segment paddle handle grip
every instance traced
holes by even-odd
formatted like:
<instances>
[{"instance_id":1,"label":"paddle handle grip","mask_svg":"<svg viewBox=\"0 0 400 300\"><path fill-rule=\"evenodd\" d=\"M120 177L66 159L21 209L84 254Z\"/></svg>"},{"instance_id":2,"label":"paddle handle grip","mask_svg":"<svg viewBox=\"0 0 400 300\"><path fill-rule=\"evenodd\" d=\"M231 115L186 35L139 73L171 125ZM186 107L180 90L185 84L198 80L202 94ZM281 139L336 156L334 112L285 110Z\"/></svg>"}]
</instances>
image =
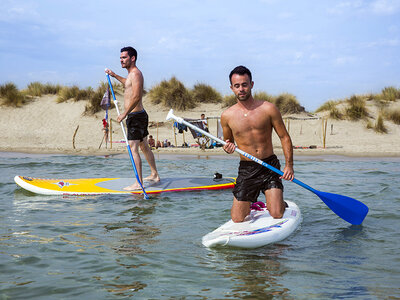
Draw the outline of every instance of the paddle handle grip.
<instances>
[{"instance_id":1,"label":"paddle handle grip","mask_svg":"<svg viewBox=\"0 0 400 300\"><path fill-rule=\"evenodd\" d=\"M225 146L226 142L216 137L196 126L184 120L183 118L175 116L173 113L173 109L171 109L168 114L166 118L166 120L174 119L176 121L180 124L183 124L192 129L199 132L204 135L217 142ZM247 153L236 147L235 146L235 151L243 156L256 162L273 171L282 176L284 173L280 170L255 157L248 153ZM297 184L310 191L315 192L316 190L304 183L294 178L292 181Z\"/></svg>"},{"instance_id":2,"label":"paddle handle grip","mask_svg":"<svg viewBox=\"0 0 400 300\"><path fill-rule=\"evenodd\" d=\"M121 127L124 137L127 149L129 154L133 169L134 169L135 176L143 192L144 196L145 199L149 199L149 198L143 186L138 174L137 169L135 165L133 156L127 137L125 129L123 122L120 122ZM117 112L118 116L120 115L118 104L115 95L109 74L106 74L111 93L112 93L113 99Z\"/></svg>"}]
</instances>

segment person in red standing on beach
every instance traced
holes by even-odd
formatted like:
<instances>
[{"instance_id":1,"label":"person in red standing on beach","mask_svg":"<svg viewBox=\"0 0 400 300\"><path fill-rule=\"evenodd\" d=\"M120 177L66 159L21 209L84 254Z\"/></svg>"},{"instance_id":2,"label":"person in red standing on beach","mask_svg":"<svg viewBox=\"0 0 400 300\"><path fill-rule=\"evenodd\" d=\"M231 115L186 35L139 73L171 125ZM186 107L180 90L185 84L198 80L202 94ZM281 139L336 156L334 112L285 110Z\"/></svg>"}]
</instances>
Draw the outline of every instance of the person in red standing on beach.
<instances>
[{"instance_id":1,"label":"person in red standing on beach","mask_svg":"<svg viewBox=\"0 0 400 300\"><path fill-rule=\"evenodd\" d=\"M232 70L229 76L232 90L236 97L237 103L226 110L221 114L221 124L226 142L223 148L229 154L234 152L236 143L238 148L264 161L270 165L280 169L280 163L273 150L272 139L272 129L276 132L281 142L285 161L284 173L281 177L276 173L241 155L240 159L239 172L233 193L234 197L231 212L233 222L243 222L250 212L251 204L257 201L260 191L265 194L267 207L272 217L281 218L285 210L285 203L283 199L283 185L281 179L290 180L294 179L293 160L293 148L291 139L286 129L280 113L274 104L264 101L254 99L251 92L254 84L250 70L243 66L238 66Z\"/></svg>"}]
</instances>

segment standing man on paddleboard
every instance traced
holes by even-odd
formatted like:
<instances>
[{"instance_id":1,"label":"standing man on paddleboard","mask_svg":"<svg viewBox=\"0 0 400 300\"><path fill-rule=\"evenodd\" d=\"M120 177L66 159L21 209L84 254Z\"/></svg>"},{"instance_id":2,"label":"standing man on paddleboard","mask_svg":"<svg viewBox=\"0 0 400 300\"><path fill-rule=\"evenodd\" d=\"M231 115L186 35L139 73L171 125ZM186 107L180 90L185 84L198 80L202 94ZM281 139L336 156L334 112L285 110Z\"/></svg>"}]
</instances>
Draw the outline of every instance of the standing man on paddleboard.
<instances>
[{"instance_id":1,"label":"standing man on paddleboard","mask_svg":"<svg viewBox=\"0 0 400 300\"><path fill-rule=\"evenodd\" d=\"M272 130L274 129L281 141L285 162L284 173L281 177L276 173L253 161L241 155L237 181L233 191L234 197L231 212L233 222L243 222L250 211L252 203L257 201L260 191L265 194L267 207L272 217L281 218L285 210L285 203L283 199L283 185L281 179L290 180L294 179L293 160L293 151L291 139L286 129L280 112L274 104L264 101L254 99L251 92L254 84L250 70L243 66L238 66L232 70L229 76L231 88L238 102L222 113L221 120L224 138L227 143L223 148L229 155L235 151L235 142L240 149L262 160L280 170L280 163L273 151L272 138Z\"/></svg>"},{"instance_id":2,"label":"standing man on paddleboard","mask_svg":"<svg viewBox=\"0 0 400 300\"><path fill-rule=\"evenodd\" d=\"M136 66L137 56L137 51L132 47L125 47L121 49L120 60L122 68L127 69L128 73L127 79L114 73L114 72L106 68L106 73L115 78L123 84L125 88L124 95L124 112L118 116L118 122L122 122L126 117L127 132L129 144L132 150L132 154L138 171L139 178L143 183L142 170L142 164L139 152L139 146L144 154L146 159L150 166L151 170L151 175L145 178L144 180L156 182L161 181L157 170L154 155L148 144L147 137L149 133L147 129L148 125L148 116L143 107L142 99L144 80L142 73ZM123 189L126 190L136 190L141 189L139 182L135 182L135 183Z\"/></svg>"}]
</instances>

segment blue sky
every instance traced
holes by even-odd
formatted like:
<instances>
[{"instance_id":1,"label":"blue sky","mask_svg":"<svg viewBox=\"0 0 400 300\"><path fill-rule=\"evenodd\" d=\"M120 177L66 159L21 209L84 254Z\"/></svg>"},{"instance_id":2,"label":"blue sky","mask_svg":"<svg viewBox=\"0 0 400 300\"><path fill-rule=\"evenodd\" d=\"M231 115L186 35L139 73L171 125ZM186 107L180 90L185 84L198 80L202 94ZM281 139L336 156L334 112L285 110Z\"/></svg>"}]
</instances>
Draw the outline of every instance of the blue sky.
<instances>
[{"instance_id":1,"label":"blue sky","mask_svg":"<svg viewBox=\"0 0 400 300\"><path fill-rule=\"evenodd\" d=\"M12 81L22 88L34 81L97 87L100 81L105 81L104 68L108 67L123 76L127 72L120 67L119 52L121 47L132 44L138 51L138 67L144 72L146 89L174 75L189 88L199 82L209 84L224 95L230 94L228 74L236 65L245 65L253 72L254 91L264 91L274 95L286 92L293 94L308 111L312 111L328 100L335 100L356 94L377 93L387 86L400 87L400 0L340 0L336 1L258 0L241 1L233 0L219 0L185 1L181 0L155 1L90 0L86 1L58 0L1 0L0 5L0 84Z\"/></svg>"}]
</instances>

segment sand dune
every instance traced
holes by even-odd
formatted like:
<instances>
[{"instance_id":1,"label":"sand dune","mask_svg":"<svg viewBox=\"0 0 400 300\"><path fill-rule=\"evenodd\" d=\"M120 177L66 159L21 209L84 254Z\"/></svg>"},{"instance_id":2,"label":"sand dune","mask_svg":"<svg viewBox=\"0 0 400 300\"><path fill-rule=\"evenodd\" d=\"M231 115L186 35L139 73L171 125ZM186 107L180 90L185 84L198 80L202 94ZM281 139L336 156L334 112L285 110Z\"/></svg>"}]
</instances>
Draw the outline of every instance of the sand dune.
<instances>
[{"instance_id":1,"label":"sand dune","mask_svg":"<svg viewBox=\"0 0 400 300\"><path fill-rule=\"evenodd\" d=\"M36 99L21 108L1 107L1 127L0 152L59 153L91 155L99 155L126 152L125 143L119 143L123 138L119 123L112 122L112 146L103 142L99 150L103 138L102 121L104 115L103 111L93 116L83 116L86 101L56 103L56 96L47 95ZM292 138L295 148L294 155L319 155L323 154L334 155L365 156L400 156L400 126L389 122L385 122L389 134L380 134L366 128L365 122L361 121L357 122L329 120L325 121L323 114L317 114L311 117L307 114L296 115L284 116L286 125ZM197 144L189 132L175 135L171 121L166 123L165 118L169 109L161 106L152 104L145 97L144 104L153 125L149 129L149 133L160 140L168 139L173 145L181 146L184 141L190 144ZM200 113L205 113L207 117L219 117L224 109L220 105L212 104L203 104L189 111L175 111L176 115L187 118L200 118ZM201 155L212 155L225 154L221 148L201 150L196 147L187 148L171 147L169 148L160 148L153 151L160 153L181 153ZM210 132L216 136L216 119L209 119ZM280 154L280 142L275 134L273 139L276 152ZM115 108L109 112L110 117L115 120L116 114ZM323 127L326 123L325 148Z\"/></svg>"}]
</instances>

